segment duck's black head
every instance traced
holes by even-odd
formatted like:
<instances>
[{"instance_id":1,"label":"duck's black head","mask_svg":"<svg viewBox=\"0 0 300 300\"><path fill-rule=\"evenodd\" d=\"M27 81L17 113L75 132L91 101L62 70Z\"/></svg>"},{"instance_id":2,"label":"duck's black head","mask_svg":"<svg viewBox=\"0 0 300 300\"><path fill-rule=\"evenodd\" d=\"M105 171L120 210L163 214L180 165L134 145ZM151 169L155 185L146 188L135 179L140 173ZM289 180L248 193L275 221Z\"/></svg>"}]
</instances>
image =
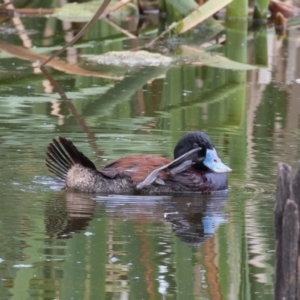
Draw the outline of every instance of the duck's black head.
<instances>
[{"instance_id":1,"label":"duck's black head","mask_svg":"<svg viewBox=\"0 0 300 300\"><path fill-rule=\"evenodd\" d=\"M196 152L194 162L194 167L200 170L206 171L210 170L217 173L230 172L231 170L230 168L223 164L217 154L216 150L209 137L204 133L200 131L192 131L194 132L189 132L184 135L178 142L174 150L174 159L175 159L188 152L196 148L199 148L199 151Z\"/></svg>"}]
</instances>

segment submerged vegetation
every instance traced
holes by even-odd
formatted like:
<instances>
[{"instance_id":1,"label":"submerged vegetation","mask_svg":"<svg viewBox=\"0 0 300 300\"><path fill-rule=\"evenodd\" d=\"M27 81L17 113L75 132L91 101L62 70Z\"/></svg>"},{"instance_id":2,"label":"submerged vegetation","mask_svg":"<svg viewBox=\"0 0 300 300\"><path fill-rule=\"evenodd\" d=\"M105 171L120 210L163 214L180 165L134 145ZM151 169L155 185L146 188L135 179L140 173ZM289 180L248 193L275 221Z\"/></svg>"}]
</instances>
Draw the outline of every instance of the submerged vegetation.
<instances>
[{"instance_id":1,"label":"submerged vegetation","mask_svg":"<svg viewBox=\"0 0 300 300\"><path fill-rule=\"evenodd\" d=\"M159 51L157 47L159 43L170 41L176 54L176 45L172 39L177 39L177 43L195 44L205 50L222 52L221 48L227 49L230 43L230 48L235 48L235 53L231 68L235 69L235 61L244 62L242 58L245 54L245 47L240 46L246 43L249 17L253 20L251 26L255 29L259 23L259 31L266 30L273 27L278 33L283 34L287 25L300 23L299 8L277 1L255 0L253 6L253 14L250 13L250 8L246 0L229 0L223 1L211 0L199 6L194 0L184 1L153 1L131 0L115 1L106 0L101 6L101 1L90 1L82 3L74 3L66 4L60 8L47 9L39 8L16 8L8 3L0 8L3 16L12 17L22 13L23 17L35 15L47 17L56 17L64 21L85 22L91 20L89 25L85 26L78 36L68 42L68 46L72 45L79 37L86 33L96 20L94 13L99 7L97 14L104 20L123 35L130 39L135 39L149 36L148 29L135 34L122 28L119 23L129 18L145 16L149 8L157 10L157 14L167 13L167 29L157 33L159 35L149 43L139 45L139 48L149 49L154 48ZM13 46L9 47L5 46L4 50L24 59L35 59L43 63L48 62L47 58L28 53L27 58L21 50ZM232 41L230 36L232 30L238 31L243 40ZM197 63L215 66L215 62L211 65L208 56ZM197 34L189 35L191 30L201 33L200 40ZM232 42L237 43L237 47L232 46ZM66 64L65 68L70 72L70 68ZM89 71L86 76L94 76ZM268 7L271 14L268 20ZM291 18L290 22L285 21ZM226 11L221 10L226 7ZM77 73L76 69L72 72Z\"/></svg>"}]
</instances>

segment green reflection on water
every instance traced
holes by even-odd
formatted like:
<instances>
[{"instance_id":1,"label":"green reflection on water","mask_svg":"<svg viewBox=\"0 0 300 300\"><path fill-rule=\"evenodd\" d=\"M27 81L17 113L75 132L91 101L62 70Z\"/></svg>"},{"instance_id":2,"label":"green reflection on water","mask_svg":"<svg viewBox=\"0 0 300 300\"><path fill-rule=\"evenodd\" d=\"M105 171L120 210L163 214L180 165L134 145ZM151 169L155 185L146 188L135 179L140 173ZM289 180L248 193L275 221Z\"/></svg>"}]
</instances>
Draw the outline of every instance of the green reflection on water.
<instances>
[{"instance_id":1,"label":"green reflection on water","mask_svg":"<svg viewBox=\"0 0 300 300\"><path fill-rule=\"evenodd\" d=\"M11 58L0 60L2 84L0 90L0 176L1 198L0 223L0 299L94 299L199 299L246 299L258 297L272 299L274 238L272 214L276 163L280 160L293 163L300 157L299 113L297 109L299 87L290 81L286 86L287 76L283 71L286 63L298 65L287 39L281 51L289 52L289 61L279 61L277 70L272 70L270 81L258 81L258 72L237 72L205 67L175 65L168 68L150 68L119 71L125 78L119 82L103 79L53 73L62 85L90 132L69 111L65 103L55 94L45 92L44 77L34 74L30 63ZM52 180L44 165L45 148L53 136L63 135L72 138L83 152L100 166L115 158L138 153L163 155L172 158L173 147L184 132L199 129L207 132L211 137L223 161L234 170L229 176L230 192L217 199L201 196L191 196L181 199L136 199L100 198L93 195L78 195L65 192ZM122 49L131 46L130 40L120 39L116 32L100 21L85 37L86 46L81 51L86 54ZM263 45L262 61L266 64L266 35L255 36L254 42L246 40L245 30L237 33L230 27L233 45L227 45L226 51L231 58L247 63L247 51L251 52L252 42L259 50L259 44ZM35 21L25 20L28 28L34 27ZM62 33L53 41L63 43ZM43 46L41 33L38 34L39 46ZM9 36L8 40L12 43L18 38ZM98 38L110 38L104 44ZM45 20L41 19L39 25L43 28ZM300 78L299 70L293 77ZM89 41L94 43L95 47L89 47Z\"/></svg>"}]
</instances>

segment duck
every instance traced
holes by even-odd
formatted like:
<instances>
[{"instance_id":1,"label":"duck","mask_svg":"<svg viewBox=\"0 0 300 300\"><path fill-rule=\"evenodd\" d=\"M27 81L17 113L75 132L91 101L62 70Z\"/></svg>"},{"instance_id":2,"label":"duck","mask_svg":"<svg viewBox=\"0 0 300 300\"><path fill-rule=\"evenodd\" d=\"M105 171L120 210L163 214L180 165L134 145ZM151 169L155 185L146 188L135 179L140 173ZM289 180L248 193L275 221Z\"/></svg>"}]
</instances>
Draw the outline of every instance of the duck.
<instances>
[{"instance_id":1,"label":"duck","mask_svg":"<svg viewBox=\"0 0 300 300\"><path fill-rule=\"evenodd\" d=\"M131 194L135 195L144 194L154 195L191 193L209 193L228 190L228 186L227 173L232 170L223 163L219 157L215 148L208 135L201 131L192 131L184 134L179 140L174 150L174 159L151 155L136 155L123 157L114 161L99 169L97 169L93 162L82 153L78 149L71 140L64 137L55 138L48 144L46 155L46 165L49 171L64 182L66 189L79 192L90 193L113 194Z\"/></svg>"}]
</instances>

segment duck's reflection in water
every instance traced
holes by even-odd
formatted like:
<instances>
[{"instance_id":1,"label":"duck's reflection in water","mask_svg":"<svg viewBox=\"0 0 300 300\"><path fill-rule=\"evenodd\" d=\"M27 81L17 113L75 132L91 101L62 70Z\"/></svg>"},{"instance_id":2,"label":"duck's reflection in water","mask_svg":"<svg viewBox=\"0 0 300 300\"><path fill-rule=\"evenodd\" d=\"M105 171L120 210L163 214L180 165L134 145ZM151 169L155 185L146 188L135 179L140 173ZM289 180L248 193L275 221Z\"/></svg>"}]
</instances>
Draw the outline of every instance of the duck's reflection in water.
<instances>
[{"instance_id":1,"label":"duck's reflection in water","mask_svg":"<svg viewBox=\"0 0 300 300\"><path fill-rule=\"evenodd\" d=\"M62 239L72 237L73 233L85 231L89 223L94 217L99 217L99 214L106 214L107 218L124 222L134 222L140 224L163 224L170 223L174 234L191 247L199 247L207 238L212 236L220 224L226 222L226 216L223 209L227 199L227 193L221 193L206 195L162 196L131 196L121 195L99 196L92 194L85 194L65 192L62 198L49 202L46 207L45 216L46 231L49 236Z\"/></svg>"},{"instance_id":2,"label":"duck's reflection in water","mask_svg":"<svg viewBox=\"0 0 300 300\"><path fill-rule=\"evenodd\" d=\"M94 212L97 204L96 203L89 194L83 194L71 193L67 192L62 195L60 194L57 199L49 201L46 206L45 213L45 221L46 231L49 236L58 238L63 239L70 238L74 233L84 231L94 216Z\"/></svg>"},{"instance_id":3,"label":"duck's reflection in water","mask_svg":"<svg viewBox=\"0 0 300 300\"><path fill-rule=\"evenodd\" d=\"M166 220L172 224L172 229L176 236L177 236L191 247L199 247L200 244L206 241L206 239L212 236L220 224L226 222L226 219L224 211L224 205L228 196L224 195L210 195L194 197L190 197L188 200L184 198L176 199L175 197L176 202L174 205L174 212L166 212L165 214Z\"/></svg>"}]
</instances>

